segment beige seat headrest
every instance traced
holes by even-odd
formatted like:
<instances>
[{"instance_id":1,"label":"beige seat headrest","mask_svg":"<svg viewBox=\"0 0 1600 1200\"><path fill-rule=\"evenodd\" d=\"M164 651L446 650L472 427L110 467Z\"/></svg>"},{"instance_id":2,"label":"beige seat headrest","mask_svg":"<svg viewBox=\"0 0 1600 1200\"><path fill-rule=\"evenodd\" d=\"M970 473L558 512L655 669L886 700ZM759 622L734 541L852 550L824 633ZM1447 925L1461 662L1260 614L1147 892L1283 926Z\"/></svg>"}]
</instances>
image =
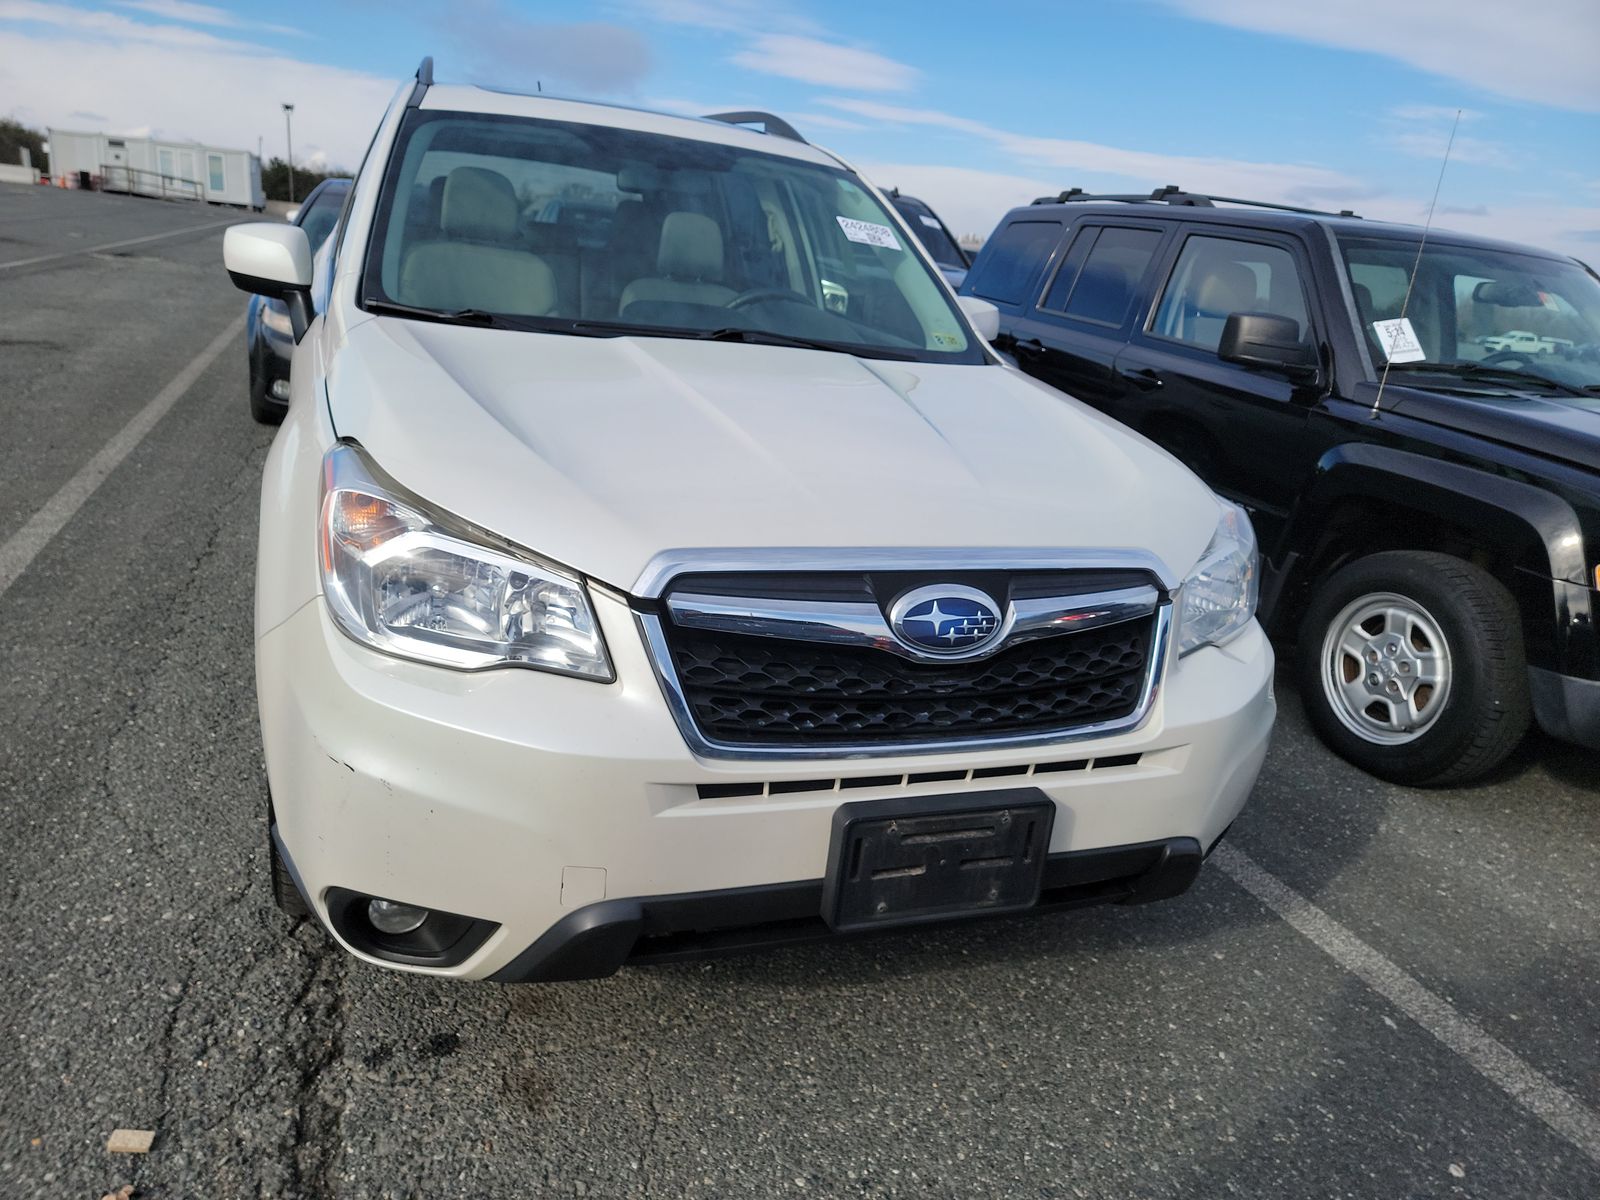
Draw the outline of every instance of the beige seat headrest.
<instances>
[{"instance_id":1,"label":"beige seat headrest","mask_svg":"<svg viewBox=\"0 0 1600 1200\"><path fill-rule=\"evenodd\" d=\"M678 210L667 215L662 226L657 265L659 274L669 278L716 282L722 279L724 258L722 234L715 222L705 215Z\"/></svg>"},{"instance_id":2,"label":"beige seat headrest","mask_svg":"<svg viewBox=\"0 0 1600 1200\"><path fill-rule=\"evenodd\" d=\"M1226 315L1254 310L1257 305L1257 285L1255 273L1241 264L1229 261L1213 263L1197 289L1195 303L1198 309L1207 313Z\"/></svg>"},{"instance_id":3,"label":"beige seat headrest","mask_svg":"<svg viewBox=\"0 0 1600 1200\"><path fill-rule=\"evenodd\" d=\"M487 168L464 166L453 169L446 178L441 205L441 228L446 237L493 242L509 241L516 236L520 211L512 185L506 176Z\"/></svg>"}]
</instances>

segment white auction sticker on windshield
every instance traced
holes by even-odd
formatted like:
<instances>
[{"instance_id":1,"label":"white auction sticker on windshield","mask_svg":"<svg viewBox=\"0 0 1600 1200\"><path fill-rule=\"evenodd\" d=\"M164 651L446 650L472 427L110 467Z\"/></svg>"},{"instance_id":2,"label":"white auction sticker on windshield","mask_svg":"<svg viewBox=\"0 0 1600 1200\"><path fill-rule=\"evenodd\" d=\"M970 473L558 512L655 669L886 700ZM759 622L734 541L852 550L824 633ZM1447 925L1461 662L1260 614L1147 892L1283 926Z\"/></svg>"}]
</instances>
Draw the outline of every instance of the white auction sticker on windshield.
<instances>
[{"instance_id":1,"label":"white auction sticker on windshield","mask_svg":"<svg viewBox=\"0 0 1600 1200\"><path fill-rule=\"evenodd\" d=\"M885 225L851 219L841 215L836 218L846 238L853 242L899 251L901 247L892 229Z\"/></svg>"},{"instance_id":2,"label":"white auction sticker on windshield","mask_svg":"<svg viewBox=\"0 0 1600 1200\"><path fill-rule=\"evenodd\" d=\"M1372 325L1388 363L1405 363L1425 360L1426 356L1408 318L1374 321Z\"/></svg>"}]
</instances>

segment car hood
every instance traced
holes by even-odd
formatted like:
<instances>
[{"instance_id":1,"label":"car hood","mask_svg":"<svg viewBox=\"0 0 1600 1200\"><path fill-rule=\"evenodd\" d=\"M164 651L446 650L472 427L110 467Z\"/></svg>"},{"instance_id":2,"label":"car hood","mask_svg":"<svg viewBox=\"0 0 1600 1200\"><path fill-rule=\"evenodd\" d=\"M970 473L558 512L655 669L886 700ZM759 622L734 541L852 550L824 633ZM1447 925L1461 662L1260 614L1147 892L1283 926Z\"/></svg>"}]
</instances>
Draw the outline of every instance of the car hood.
<instances>
[{"instance_id":1,"label":"car hood","mask_svg":"<svg viewBox=\"0 0 1600 1200\"><path fill-rule=\"evenodd\" d=\"M622 590L631 590L653 557L671 550L753 548L1029 548L1132 549L1153 553L1178 579L1199 559L1216 527L1216 508L1205 485L1161 450L1099 414L1006 367L889 362L807 349L663 338L595 338L472 328L381 317L354 326L330 363L327 394L337 434L360 442L384 471L431 504Z\"/></svg>"},{"instance_id":2,"label":"car hood","mask_svg":"<svg viewBox=\"0 0 1600 1200\"><path fill-rule=\"evenodd\" d=\"M1600 397L1589 401L1543 391L1518 392L1488 388L1476 395L1463 391L1439 392L1411 387L1396 390L1391 380L1389 391L1395 398L1392 406L1407 416L1592 469L1600 462Z\"/></svg>"}]
</instances>

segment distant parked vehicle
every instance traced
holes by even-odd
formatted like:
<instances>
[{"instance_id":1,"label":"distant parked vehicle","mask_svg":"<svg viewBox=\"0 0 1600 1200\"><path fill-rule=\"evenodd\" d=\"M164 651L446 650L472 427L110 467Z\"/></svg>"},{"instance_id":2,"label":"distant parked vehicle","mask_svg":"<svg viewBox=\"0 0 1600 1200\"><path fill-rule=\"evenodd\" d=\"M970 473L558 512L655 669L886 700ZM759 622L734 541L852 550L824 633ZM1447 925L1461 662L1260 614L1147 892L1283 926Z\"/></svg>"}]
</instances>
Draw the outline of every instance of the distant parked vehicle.
<instances>
[{"instance_id":1,"label":"distant parked vehicle","mask_svg":"<svg viewBox=\"0 0 1600 1200\"><path fill-rule=\"evenodd\" d=\"M249 374L249 399L251 415L260 423L279 424L286 413L289 395L290 364L295 342L288 311L282 301L253 295L248 303L246 334ZM304 229L314 255L333 231L352 182L348 179L328 179L317 185L299 208L287 213L289 222Z\"/></svg>"},{"instance_id":2,"label":"distant parked vehicle","mask_svg":"<svg viewBox=\"0 0 1600 1200\"><path fill-rule=\"evenodd\" d=\"M888 198L916 235L953 288L959 288L964 281L972 259L933 210L922 200L901 194L896 187L887 193Z\"/></svg>"},{"instance_id":3,"label":"distant parked vehicle","mask_svg":"<svg viewBox=\"0 0 1600 1200\"><path fill-rule=\"evenodd\" d=\"M1514 352L1526 354L1551 354L1559 352L1570 352L1576 345L1571 339L1541 335L1522 330L1514 330L1501 333L1481 336L1472 340L1490 352Z\"/></svg>"},{"instance_id":4,"label":"distant parked vehicle","mask_svg":"<svg viewBox=\"0 0 1600 1200\"><path fill-rule=\"evenodd\" d=\"M1600 281L1579 262L1520 246L1434 230L1423 247L1417 229L1165 188L1146 196L1092 196L1075 189L1012 211L986 243L963 290L1001 309L996 347L1022 369L1144 433L1249 512L1262 540L1261 608L1270 633L1295 645L1302 701L1326 743L1376 776L1419 786L1463 782L1485 774L1512 752L1532 720L1553 736L1600 750ZM1541 308L1572 340L1517 330L1486 337L1469 333Z\"/></svg>"}]
</instances>

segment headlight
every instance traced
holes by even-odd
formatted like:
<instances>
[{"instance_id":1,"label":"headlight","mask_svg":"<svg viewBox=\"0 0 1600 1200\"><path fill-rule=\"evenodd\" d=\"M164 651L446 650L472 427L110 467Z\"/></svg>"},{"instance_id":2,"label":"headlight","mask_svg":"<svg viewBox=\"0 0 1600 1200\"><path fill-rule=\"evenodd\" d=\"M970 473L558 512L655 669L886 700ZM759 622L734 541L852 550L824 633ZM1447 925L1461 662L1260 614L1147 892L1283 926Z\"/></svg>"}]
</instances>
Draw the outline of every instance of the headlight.
<instances>
[{"instance_id":1,"label":"headlight","mask_svg":"<svg viewBox=\"0 0 1600 1200\"><path fill-rule=\"evenodd\" d=\"M1256 613L1259 593L1259 561L1255 536L1247 513L1237 505L1219 500L1221 511L1216 531L1202 558L1183 583L1180 594L1177 637L1180 656L1207 645L1222 645L1242 632Z\"/></svg>"},{"instance_id":2,"label":"headlight","mask_svg":"<svg viewBox=\"0 0 1600 1200\"><path fill-rule=\"evenodd\" d=\"M522 666L610 682L614 677L583 583L574 576L445 517L425 514L420 503L380 478L355 447L341 443L324 460L320 558L324 593L335 623L355 641L398 656L457 669Z\"/></svg>"},{"instance_id":3,"label":"headlight","mask_svg":"<svg viewBox=\"0 0 1600 1200\"><path fill-rule=\"evenodd\" d=\"M259 321L267 328L286 338L293 338L292 324L288 312L280 303L263 301L259 310Z\"/></svg>"}]
</instances>

